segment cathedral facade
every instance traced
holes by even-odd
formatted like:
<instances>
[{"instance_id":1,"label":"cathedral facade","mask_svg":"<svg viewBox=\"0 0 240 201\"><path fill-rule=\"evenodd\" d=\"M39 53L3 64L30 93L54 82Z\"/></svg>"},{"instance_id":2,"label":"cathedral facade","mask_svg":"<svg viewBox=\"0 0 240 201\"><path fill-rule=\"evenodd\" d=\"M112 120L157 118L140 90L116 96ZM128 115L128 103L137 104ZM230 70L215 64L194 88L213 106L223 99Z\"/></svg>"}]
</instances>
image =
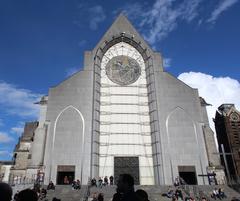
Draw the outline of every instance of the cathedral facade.
<instances>
[{"instance_id":1,"label":"cathedral facade","mask_svg":"<svg viewBox=\"0 0 240 201\"><path fill-rule=\"evenodd\" d=\"M92 51L86 51L84 57L84 68L56 86L49 89L49 93L38 103L41 109L39 121L37 127L32 134L32 139L26 166L26 175L32 175L42 171L44 175L44 183L51 181L60 185L66 177L70 180L80 179L83 184L87 183L89 179L113 175L117 179L120 173L129 173L134 176L136 184L147 185L171 185L176 177L180 175L188 184L207 184L207 178L203 176L207 174L208 164L219 164L218 158L212 153L216 151L213 134L210 128L206 111L206 102L199 97L198 90L190 87L170 74L164 71L161 56L158 52L153 51L131 24L126 17L120 15Z\"/></svg>"}]
</instances>

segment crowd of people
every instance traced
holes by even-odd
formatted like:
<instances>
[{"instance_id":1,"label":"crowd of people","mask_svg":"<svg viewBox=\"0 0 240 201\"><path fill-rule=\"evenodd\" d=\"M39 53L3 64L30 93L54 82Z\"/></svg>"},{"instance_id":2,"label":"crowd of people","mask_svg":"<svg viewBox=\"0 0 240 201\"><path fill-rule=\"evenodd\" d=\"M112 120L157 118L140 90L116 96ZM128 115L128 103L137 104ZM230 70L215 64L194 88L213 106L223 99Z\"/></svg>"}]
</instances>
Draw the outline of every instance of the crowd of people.
<instances>
[{"instance_id":1,"label":"crowd of people","mask_svg":"<svg viewBox=\"0 0 240 201\"><path fill-rule=\"evenodd\" d=\"M166 197L175 199L175 197L178 201L179 199L183 200L183 195L182 191L179 187L174 191L172 187L169 187L167 193L163 193L162 196L166 196Z\"/></svg>"},{"instance_id":2,"label":"crowd of people","mask_svg":"<svg viewBox=\"0 0 240 201\"><path fill-rule=\"evenodd\" d=\"M39 200L44 200L47 196L47 190L55 190L55 186L53 182L51 181L50 181L47 187L47 188L46 190L43 186L42 188L41 185L37 182L35 183L33 188L32 191L36 192L37 196ZM17 200L19 194L19 192L17 192L14 196L14 201L18 201ZM54 199L56 199L55 197Z\"/></svg>"},{"instance_id":3,"label":"crowd of people","mask_svg":"<svg viewBox=\"0 0 240 201\"><path fill-rule=\"evenodd\" d=\"M134 186L134 180L132 176L128 174L121 174L117 182L117 187L116 192L113 196L113 197L112 201L149 201L147 192L141 189L135 191Z\"/></svg>"},{"instance_id":4,"label":"crowd of people","mask_svg":"<svg viewBox=\"0 0 240 201\"><path fill-rule=\"evenodd\" d=\"M167 192L162 194L163 197L167 197L171 199L173 201L180 201L178 200L184 201L182 200L187 201L195 201L194 197L189 196L185 196L184 198L183 193L180 187L178 186L180 185L175 186L175 185L173 186L177 187L175 191L171 186L169 187ZM203 198L202 196L201 201L207 201L207 200L204 196Z\"/></svg>"},{"instance_id":5,"label":"crowd of people","mask_svg":"<svg viewBox=\"0 0 240 201\"><path fill-rule=\"evenodd\" d=\"M134 190L134 180L132 176L128 174L121 174L117 182L117 187L116 192L113 196L112 201L149 201L147 192L142 189ZM41 187L38 183L35 184L33 189L26 189L16 193L13 198L14 201L32 201L43 200L47 195L47 190L55 190L55 185L51 180L46 189ZM162 196L166 197L174 201L194 201L196 200L192 197L183 196L183 193L179 185L173 185L175 186L170 186L167 192L162 194ZM1 201L12 201L12 187L5 183L0 183L0 195ZM109 185L113 185L114 178L112 176L110 177L99 178L98 181L94 178L91 181L91 186L98 187ZM217 199L223 199L227 197L222 188L216 188L211 192L211 197L216 200ZM104 201L104 194L95 192L91 195L92 201ZM72 181L72 188L77 190L81 188L80 180ZM204 196L199 200L204 201L208 201ZM54 197L51 201L62 201ZM238 198L234 198L230 201L240 201Z\"/></svg>"},{"instance_id":6,"label":"crowd of people","mask_svg":"<svg viewBox=\"0 0 240 201\"><path fill-rule=\"evenodd\" d=\"M104 195L101 193L94 192L92 196L92 201L104 201Z\"/></svg>"},{"instance_id":7,"label":"crowd of people","mask_svg":"<svg viewBox=\"0 0 240 201\"><path fill-rule=\"evenodd\" d=\"M181 177L177 176L174 181L174 186L176 187L181 185L185 185L185 182Z\"/></svg>"},{"instance_id":8,"label":"crowd of people","mask_svg":"<svg viewBox=\"0 0 240 201\"><path fill-rule=\"evenodd\" d=\"M11 195L13 194L13 192L11 186L6 183L0 183L0 200L3 201L35 201L42 200L47 197L47 190L54 190L55 190L55 187L53 183L51 182L50 182L46 190L45 188L41 188L39 184L37 183L35 183L33 189L25 189L21 191L17 191L14 195L15 196ZM52 200L53 201L61 201L61 200L54 197ZM13 196L13 199L12 198L12 197Z\"/></svg>"},{"instance_id":9,"label":"crowd of people","mask_svg":"<svg viewBox=\"0 0 240 201\"><path fill-rule=\"evenodd\" d=\"M31 201L44 200L47 196L47 191L50 190L55 190L55 186L53 182L51 181L50 181L46 189L43 187L41 187L40 183L36 182L33 187L33 189L26 189L21 191L17 191L14 195L12 200L12 187L5 183L0 183L0 201L12 201L10 200L19 201ZM81 185L80 180L77 180L72 182L72 189L76 190L81 189ZM62 201L60 200L55 197L51 200L54 201Z\"/></svg>"},{"instance_id":10,"label":"crowd of people","mask_svg":"<svg viewBox=\"0 0 240 201\"><path fill-rule=\"evenodd\" d=\"M217 199L221 199L219 200L226 198L227 196L225 194L223 189L222 188L216 189L218 188L214 188L212 192L211 197L216 200Z\"/></svg>"},{"instance_id":11,"label":"crowd of people","mask_svg":"<svg viewBox=\"0 0 240 201\"><path fill-rule=\"evenodd\" d=\"M172 201L181 200L190 201L194 201L196 200L192 197L190 197L186 196L184 200L184 198L181 188L180 189L179 185L174 185L176 189L174 192L174 190L171 186L169 187L167 192L162 194L162 196L167 197L172 199ZM216 187L212 192L211 195L212 198L216 200L217 198L221 200L222 199L227 198L227 197L224 192L222 188L217 189ZM207 201L207 198L202 196L201 201Z\"/></svg>"},{"instance_id":12,"label":"crowd of people","mask_svg":"<svg viewBox=\"0 0 240 201\"><path fill-rule=\"evenodd\" d=\"M108 178L106 175L104 178L100 177L99 176L98 181L95 177L91 179L91 186L99 187L102 188L103 186L112 185L114 184L114 178L115 177L111 176Z\"/></svg>"},{"instance_id":13,"label":"crowd of people","mask_svg":"<svg viewBox=\"0 0 240 201\"><path fill-rule=\"evenodd\" d=\"M51 181L50 181L47 187L47 190L55 190L55 186L53 182Z\"/></svg>"},{"instance_id":14,"label":"crowd of people","mask_svg":"<svg viewBox=\"0 0 240 201\"><path fill-rule=\"evenodd\" d=\"M38 196L37 192L32 189L25 189L15 194L14 199L16 201L38 201ZM0 183L0 195L1 201L11 201L12 199L12 187L5 183Z\"/></svg>"},{"instance_id":15,"label":"crowd of people","mask_svg":"<svg viewBox=\"0 0 240 201\"><path fill-rule=\"evenodd\" d=\"M78 180L72 182L72 189L77 190L81 189L81 185L80 180L76 179Z\"/></svg>"}]
</instances>

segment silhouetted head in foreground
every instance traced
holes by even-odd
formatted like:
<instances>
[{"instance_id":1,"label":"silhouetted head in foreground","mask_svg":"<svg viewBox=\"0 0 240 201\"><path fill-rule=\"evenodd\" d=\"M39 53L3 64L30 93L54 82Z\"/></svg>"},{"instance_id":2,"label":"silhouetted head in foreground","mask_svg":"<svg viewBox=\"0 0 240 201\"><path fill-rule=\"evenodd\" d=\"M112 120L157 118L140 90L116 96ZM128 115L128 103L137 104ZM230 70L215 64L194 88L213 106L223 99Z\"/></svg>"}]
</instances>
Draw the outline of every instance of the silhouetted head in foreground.
<instances>
[{"instance_id":1,"label":"silhouetted head in foreground","mask_svg":"<svg viewBox=\"0 0 240 201\"><path fill-rule=\"evenodd\" d=\"M143 201L150 201L148 200L148 196L147 192L141 189L138 189L136 192L137 196Z\"/></svg>"},{"instance_id":2,"label":"silhouetted head in foreground","mask_svg":"<svg viewBox=\"0 0 240 201\"><path fill-rule=\"evenodd\" d=\"M119 177L117 184L117 192L121 193L125 193L130 191L134 191L134 179L131 175L127 174L121 174Z\"/></svg>"},{"instance_id":3,"label":"silhouetted head in foreground","mask_svg":"<svg viewBox=\"0 0 240 201\"><path fill-rule=\"evenodd\" d=\"M104 201L104 195L101 193L99 193L97 200L100 201Z\"/></svg>"},{"instance_id":4,"label":"silhouetted head in foreground","mask_svg":"<svg viewBox=\"0 0 240 201\"><path fill-rule=\"evenodd\" d=\"M60 201L62 200L55 197L51 200L54 201Z\"/></svg>"},{"instance_id":5,"label":"silhouetted head in foreground","mask_svg":"<svg viewBox=\"0 0 240 201\"><path fill-rule=\"evenodd\" d=\"M38 196L36 192L30 189L27 189L20 191L17 198L17 201L38 201Z\"/></svg>"},{"instance_id":6,"label":"silhouetted head in foreground","mask_svg":"<svg viewBox=\"0 0 240 201\"><path fill-rule=\"evenodd\" d=\"M12 197L12 188L6 183L0 183L0 195L1 201L11 201Z\"/></svg>"}]
</instances>

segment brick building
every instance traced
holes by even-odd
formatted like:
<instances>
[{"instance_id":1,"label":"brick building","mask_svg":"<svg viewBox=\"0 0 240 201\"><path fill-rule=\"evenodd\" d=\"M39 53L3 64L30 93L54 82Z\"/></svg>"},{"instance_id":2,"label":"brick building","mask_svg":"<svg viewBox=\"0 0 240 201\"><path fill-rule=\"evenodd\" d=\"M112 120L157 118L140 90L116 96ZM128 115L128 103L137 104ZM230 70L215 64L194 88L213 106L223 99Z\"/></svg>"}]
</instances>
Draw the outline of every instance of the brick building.
<instances>
[{"instance_id":1,"label":"brick building","mask_svg":"<svg viewBox=\"0 0 240 201\"><path fill-rule=\"evenodd\" d=\"M219 148L219 152L223 152L221 145L222 144L226 153L226 159L231 179L237 180L240 176L240 112L235 108L234 104L222 104L218 109L216 113L215 120L214 119L216 131ZM224 165L226 170L226 164L224 164L223 155L221 155L221 161L222 165ZM228 154L231 153L233 154Z\"/></svg>"}]
</instances>

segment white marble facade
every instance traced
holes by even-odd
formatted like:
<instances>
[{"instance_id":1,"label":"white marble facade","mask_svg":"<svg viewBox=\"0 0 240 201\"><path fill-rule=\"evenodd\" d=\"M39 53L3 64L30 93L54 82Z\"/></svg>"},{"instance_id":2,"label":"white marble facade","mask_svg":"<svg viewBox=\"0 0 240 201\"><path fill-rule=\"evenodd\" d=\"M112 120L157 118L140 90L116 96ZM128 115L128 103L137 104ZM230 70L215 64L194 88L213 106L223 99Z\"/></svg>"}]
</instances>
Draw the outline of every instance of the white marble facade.
<instances>
[{"instance_id":1,"label":"white marble facade","mask_svg":"<svg viewBox=\"0 0 240 201\"><path fill-rule=\"evenodd\" d=\"M101 93L100 100L101 104L100 109L100 147L99 152L100 156L99 161L99 176L109 175L113 175L114 163L114 156L134 156L139 157L140 179L140 183L146 185L150 185L154 184L153 162L152 153L151 133L149 112L146 76L144 60L139 52L135 48L124 42L120 42L109 48L103 57L101 65ZM134 59L139 63L141 70L140 77L134 83L125 86L121 86L111 81L106 74L106 70L105 68L108 62L114 57L124 55Z\"/></svg>"},{"instance_id":2,"label":"white marble facade","mask_svg":"<svg viewBox=\"0 0 240 201\"><path fill-rule=\"evenodd\" d=\"M34 143L39 149L31 148L32 154L35 158L30 163L32 168L39 167L44 172L46 185L51 179L56 184L59 166L70 166L75 168L75 179L80 179L83 184L87 184L89 177L109 176L114 174L114 156L133 156L139 158L140 184L145 185L162 184L171 185L175 177L179 176L179 169L184 170L185 166L195 169L197 184L206 184L206 180L197 175L205 174L209 159L206 151L207 143L204 139L203 127L208 125L208 120L205 114L206 110L205 106L201 105L197 89L193 89L163 70L161 54L153 51L124 16L120 15L93 50L85 52L83 70L76 73L56 86L49 89L48 97L42 106L43 111L40 120L40 127L35 135L39 135ZM133 83L122 85L111 81L106 72L106 66L111 59L118 56L126 56L135 60L140 68L140 75ZM118 37L125 40L117 41Z\"/></svg>"}]
</instances>

